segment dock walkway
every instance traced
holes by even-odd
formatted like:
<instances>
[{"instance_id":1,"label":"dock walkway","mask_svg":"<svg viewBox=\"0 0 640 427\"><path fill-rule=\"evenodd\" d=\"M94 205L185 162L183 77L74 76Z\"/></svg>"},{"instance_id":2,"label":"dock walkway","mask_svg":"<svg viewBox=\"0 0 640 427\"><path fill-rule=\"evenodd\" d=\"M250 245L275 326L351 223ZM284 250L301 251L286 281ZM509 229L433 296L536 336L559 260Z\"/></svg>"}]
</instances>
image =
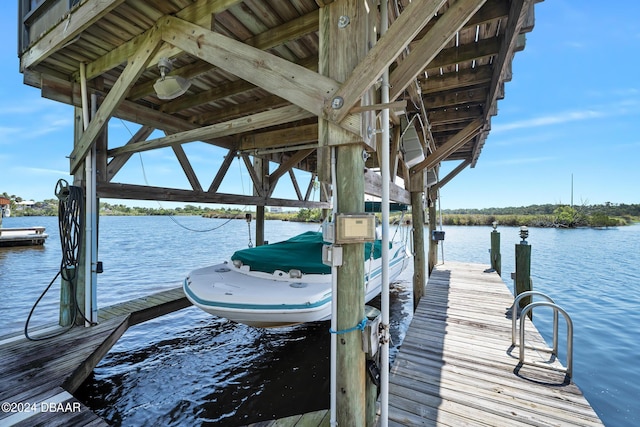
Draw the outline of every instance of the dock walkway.
<instances>
[{"instance_id":1,"label":"dock walkway","mask_svg":"<svg viewBox=\"0 0 640 427\"><path fill-rule=\"evenodd\" d=\"M577 386L565 378L564 373L529 365L518 366L519 347L511 347L511 320L510 308L514 298L500 277L494 272L487 272L485 265L448 262L435 268L429 279L426 292L419 305L396 358L390 375L389 426L525 426L601 426L602 423ZM525 326L527 344L546 347L543 339L533 325ZM527 351L526 362L536 357L539 361L560 366L549 354ZM541 310L542 315L551 314Z\"/></svg>"},{"instance_id":2,"label":"dock walkway","mask_svg":"<svg viewBox=\"0 0 640 427\"><path fill-rule=\"evenodd\" d=\"M421 300L394 362L390 375L389 426L428 426L432 427L485 426L498 427L527 426L602 426L603 424L575 384L566 379L563 373L526 364L519 368L518 348L511 347L511 308L513 296L496 272L487 272L487 265L450 262L435 267L428 281L425 295ZM328 427L330 423L328 410L253 424L249 427ZM529 345L548 347L537 330L527 319L525 342ZM527 350L525 360L537 361L558 368L562 367L559 362L547 354Z\"/></svg>"},{"instance_id":3,"label":"dock walkway","mask_svg":"<svg viewBox=\"0 0 640 427\"><path fill-rule=\"evenodd\" d=\"M58 337L40 341L28 341L22 333L0 338L0 400L3 406L0 415L0 426L18 425L31 426L69 426L73 425L104 426L109 425L76 399L72 395L103 357L129 327L190 305L181 288L176 288L99 310L99 324L90 328L76 327ZM36 337L54 333L61 328L54 327L29 333Z\"/></svg>"}]
</instances>

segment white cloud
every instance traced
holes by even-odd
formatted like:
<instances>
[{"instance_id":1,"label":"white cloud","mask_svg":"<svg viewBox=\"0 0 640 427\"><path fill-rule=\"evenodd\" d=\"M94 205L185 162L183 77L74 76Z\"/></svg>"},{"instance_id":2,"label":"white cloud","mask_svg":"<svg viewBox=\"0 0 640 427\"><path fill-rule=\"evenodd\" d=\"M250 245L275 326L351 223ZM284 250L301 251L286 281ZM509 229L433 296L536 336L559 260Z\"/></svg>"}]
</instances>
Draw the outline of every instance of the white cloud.
<instances>
[{"instance_id":1,"label":"white cloud","mask_svg":"<svg viewBox=\"0 0 640 427\"><path fill-rule=\"evenodd\" d=\"M573 111L544 116L537 117L505 124L496 124L492 126L492 132L496 133L501 132L527 128L546 127L546 126L591 119L604 117L606 114L602 112L593 110L586 110L582 111Z\"/></svg>"},{"instance_id":2,"label":"white cloud","mask_svg":"<svg viewBox=\"0 0 640 427\"><path fill-rule=\"evenodd\" d=\"M548 162L557 160L557 157L545 156L543 157L528 157L510 158L506 159L489 161L484 164L490 166L497 166L518 165Z\"/></svg>"},{"instance_id":3,"label":"white cloud","mask_svg":"<svg viewBox=\"0 0 640 427\"><path fill-rule=\"evenodd\" d=\"M69 176L69 171L50 169L46 168L28 167L17 167L16 170L19 173L31 174L42 175L54 175L59 176L61 175L65 176Z\"/></svg>"}]
</instances>

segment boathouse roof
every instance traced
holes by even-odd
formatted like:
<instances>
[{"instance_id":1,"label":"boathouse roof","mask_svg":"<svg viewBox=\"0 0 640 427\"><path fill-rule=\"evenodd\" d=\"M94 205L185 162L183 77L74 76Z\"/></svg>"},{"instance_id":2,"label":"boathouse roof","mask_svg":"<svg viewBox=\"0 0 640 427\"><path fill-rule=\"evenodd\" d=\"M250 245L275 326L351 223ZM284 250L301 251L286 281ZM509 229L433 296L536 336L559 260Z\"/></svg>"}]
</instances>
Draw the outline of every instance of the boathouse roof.
<instances>
[{"instance_id":1,"label":"boathouse roof","mask_svg":"<svg viewBox=\"0 0 640 427\"><path fill-rule=\"evenodd\" d=\"M74 174L112 116L142 125L128 143L106 147L107 170L99 176L98 195L102 197L311 207L308 194L295 183L298 201L270 200L270 190L243 197L218 194L217 189L232 159L241 156L249 165L254 155L279 165L269 178L272 187L294 167L316 174L318 170L318 118L326 119L360 134L371 154L376 151L375 131L379 119L366 106L379 105L379 81L383 68L389 65L391 118L397 133L392 144L392 172L408 183L411 172L436 169L441 161L460 161L457 171L476 164L491 128L491 117L497 114L497 102L505 96L505 83L510 80L513 55L525 47L525 33L533 29L535 0L389 0L389 37L373 37L371 51L346 82L334 82L318 70L321 26L339 23L322 21L322 10L331 0L75 0L20 0L19 54L24 83L40 89L43 97L78 107L82 105L81 81L86 78L88 94L96 95L100 106L93 122L70 149L70 171ZM163 189L111 182L113 177L134 152L171 146L189 181L191 189ZM213 182L199 182L181 145L198 140L230 150ZM178 76L191 83L185 93L173 99L160 99L153 88L161 73L157 63L166 57L172 66L167 76ZM425 157L410 163L409 146L400 139L414 133ZM392 199L407 202L406 188L393 186ZM379 180L367 178L366 191L375 195ZM378 156L372 154L366 164L374 172L378 166ZM331 109L337 95L347 104L340 110ZM146 140L155 129L164 131L167 137ZM255 182L261 179L250 171Z\"/></svg>"}]
</instances>

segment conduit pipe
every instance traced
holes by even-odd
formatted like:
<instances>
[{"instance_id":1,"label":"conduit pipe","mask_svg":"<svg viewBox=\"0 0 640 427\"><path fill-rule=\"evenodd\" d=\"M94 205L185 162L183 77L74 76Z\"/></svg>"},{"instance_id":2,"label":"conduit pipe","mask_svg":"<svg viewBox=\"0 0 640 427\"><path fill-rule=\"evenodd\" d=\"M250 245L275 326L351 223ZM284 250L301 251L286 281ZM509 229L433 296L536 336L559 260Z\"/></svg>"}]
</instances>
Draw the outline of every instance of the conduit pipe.
<instances>
[{"instance_id":1,"label":"conduit pipe","mask_svg":"<svg viewBox=\"0 0 640 427\"><path fill-rule=\"evenodd\" d=\"M96 172L95 145L89 152L85 159L85 228L84 232L85 239L84 243L85 249L85 262L83 267L85 272L85 296L84 307L85 327L97 322L97 275L94 267L97 263L97 231ZM89 125L90 118L90 114L95 114L97 109L96 104L96 96L92 94L91 105L90 107L88 96L86 76L86 64L80 62L80 78L83 124L83 130L86 131Z\"/></svg>"},{"instance_id":2,"label":"conduit pipe","mask_svg":"<svg viewBox=\"0 0 640 427\"><path fill-rule=\"evenodd\" d=\"M389 308L390 304L389 297L389 207L390 167L389 152L390 148L389 109L385 108L381 112L382 132L381 151L381 173L382 187L381 191L382 241L382 280L381 301L382 329L383 333L381 351L381 411L380 422L382 427L388 427L389 371L389 347L390 343L389 328L390 321ZM382 74L381 97L381 104L389 104L389 72L387 67ZM382 38L388 29L388 0L381 0L381 20L380 33Z\"/></svg>"},{"instance_id":3,"label":"conduit pipe","mask_svg":"<svg viewBox=\"0 0 640 427\"><path fill-rule=\"evenodd\" d=\"M330 361L330 426L337 426L337 334L331 332L330 337L331 350ZM337 274L338 276L337 266L332 265L331 270L332 281L331 282L332 290L331 307L331 331L337 331L337 289ZM335 221L335 217L337 213L337 191L336 164L335 147L331 147L331 166L332 200L332 221Z\"/></svg>"}]
</instances>

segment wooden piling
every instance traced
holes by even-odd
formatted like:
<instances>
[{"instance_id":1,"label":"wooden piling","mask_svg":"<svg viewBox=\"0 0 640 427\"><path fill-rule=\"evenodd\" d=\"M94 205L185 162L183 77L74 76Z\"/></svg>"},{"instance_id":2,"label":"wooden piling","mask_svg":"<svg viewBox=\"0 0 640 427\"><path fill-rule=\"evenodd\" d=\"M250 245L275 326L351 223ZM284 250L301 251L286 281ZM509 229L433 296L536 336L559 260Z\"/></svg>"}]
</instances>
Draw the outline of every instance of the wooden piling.
<instances>
[{"instance_id":1,"label":"wooden piling","mask_svg":"<svg viewBox=\"0 0 640 427\"><path fill-rule=\"evenodd\" d=\"M516 296L526 291L532 290L530 274L531 250L531 246L524 240L515 246L515 258L516 262L515 283L515 292ZM530 296L522 299L519 304L521 309L527 305L530 304L532 300ZM530 310L529 316L531 319L532 313Z\"/></svg>"},{"instance_id":2,"label":"wooden piling","mask_svg":"<svg viewBox=\"0 0 640 427\"><path fill-rule=\"evenodd\" d=\"M367 51L367 12L364 2L352 0L338 0L320 9L319 40L319 71L338 81L345 81ZM336 420L339 426L364 426L366 422L366 371L361 332L356 330L351 332L339 334L337 338L336 360L337 378ZM364 173L363 138L323 119L319 119L319 131L320 145L336 146L336 171L337 213L364 213ZM361 323L364 316L364 243L359 243L343 244L343 263L337 270L337 295L333 295L337 304L336 318L338 331L351 329ZM350 104L338 108L351 108Z\"/></svg>"},{"instance_id":3,"label":"wooden piling","mask_svg":"<svg viewBox=\"0 0 640 427\"><path fill-rule=\"evenodd\" d=\"M491 268L497 272L501 277L501 262L500 239L500 233L495 229L491 234L491 250L490 254L491 262Z\"/></svg>"},{"instance_id":4,"label":"wooden piling","mask_svg":"<svg viewBox=\"0 0 640 427\"><path fill-rule=\"evenodd\" d=\"M423 195L423 191L415 191L412 185L411 198L412 219L413 229L413 263L414 267L413 284L413 306L414 312L420 300L424 294L424 289L428 275L426 269L424 231L424 222ZM422 185L423 179L418 179ZM423 175L422 171L418 172ZM420 184L420 189L423 187Z\"/></svg>"},{"instance_id":5,"label":"wooden piling","mask_svg":"<svg viewBox=\"0 0 640 427\"><path fill-rule=\"evenodd\" d=\"M73 321L75 310L73 295L74 288L72 281L67 279L72 277L75 273L75 269L69 268L65 268L61 280L60 299L59 322L59 326L66 327L71 325Z\"/></svg>"},{"instance_id":6,"label":"wooden piling","mask_svg":"<svg viewBox=\"0 0 640 427\"><path fill-rule=\"evenodd\" d=\"M428 239L429 243L428 266L428 270L429 276L437 263L438 257L437 253L438 249L438 242L433 239L433 233L436 229L437 223L437 215L435 201L435 196L429 200L428 210L429 226L429 234Z\"/></svg>"}]
</instances>

